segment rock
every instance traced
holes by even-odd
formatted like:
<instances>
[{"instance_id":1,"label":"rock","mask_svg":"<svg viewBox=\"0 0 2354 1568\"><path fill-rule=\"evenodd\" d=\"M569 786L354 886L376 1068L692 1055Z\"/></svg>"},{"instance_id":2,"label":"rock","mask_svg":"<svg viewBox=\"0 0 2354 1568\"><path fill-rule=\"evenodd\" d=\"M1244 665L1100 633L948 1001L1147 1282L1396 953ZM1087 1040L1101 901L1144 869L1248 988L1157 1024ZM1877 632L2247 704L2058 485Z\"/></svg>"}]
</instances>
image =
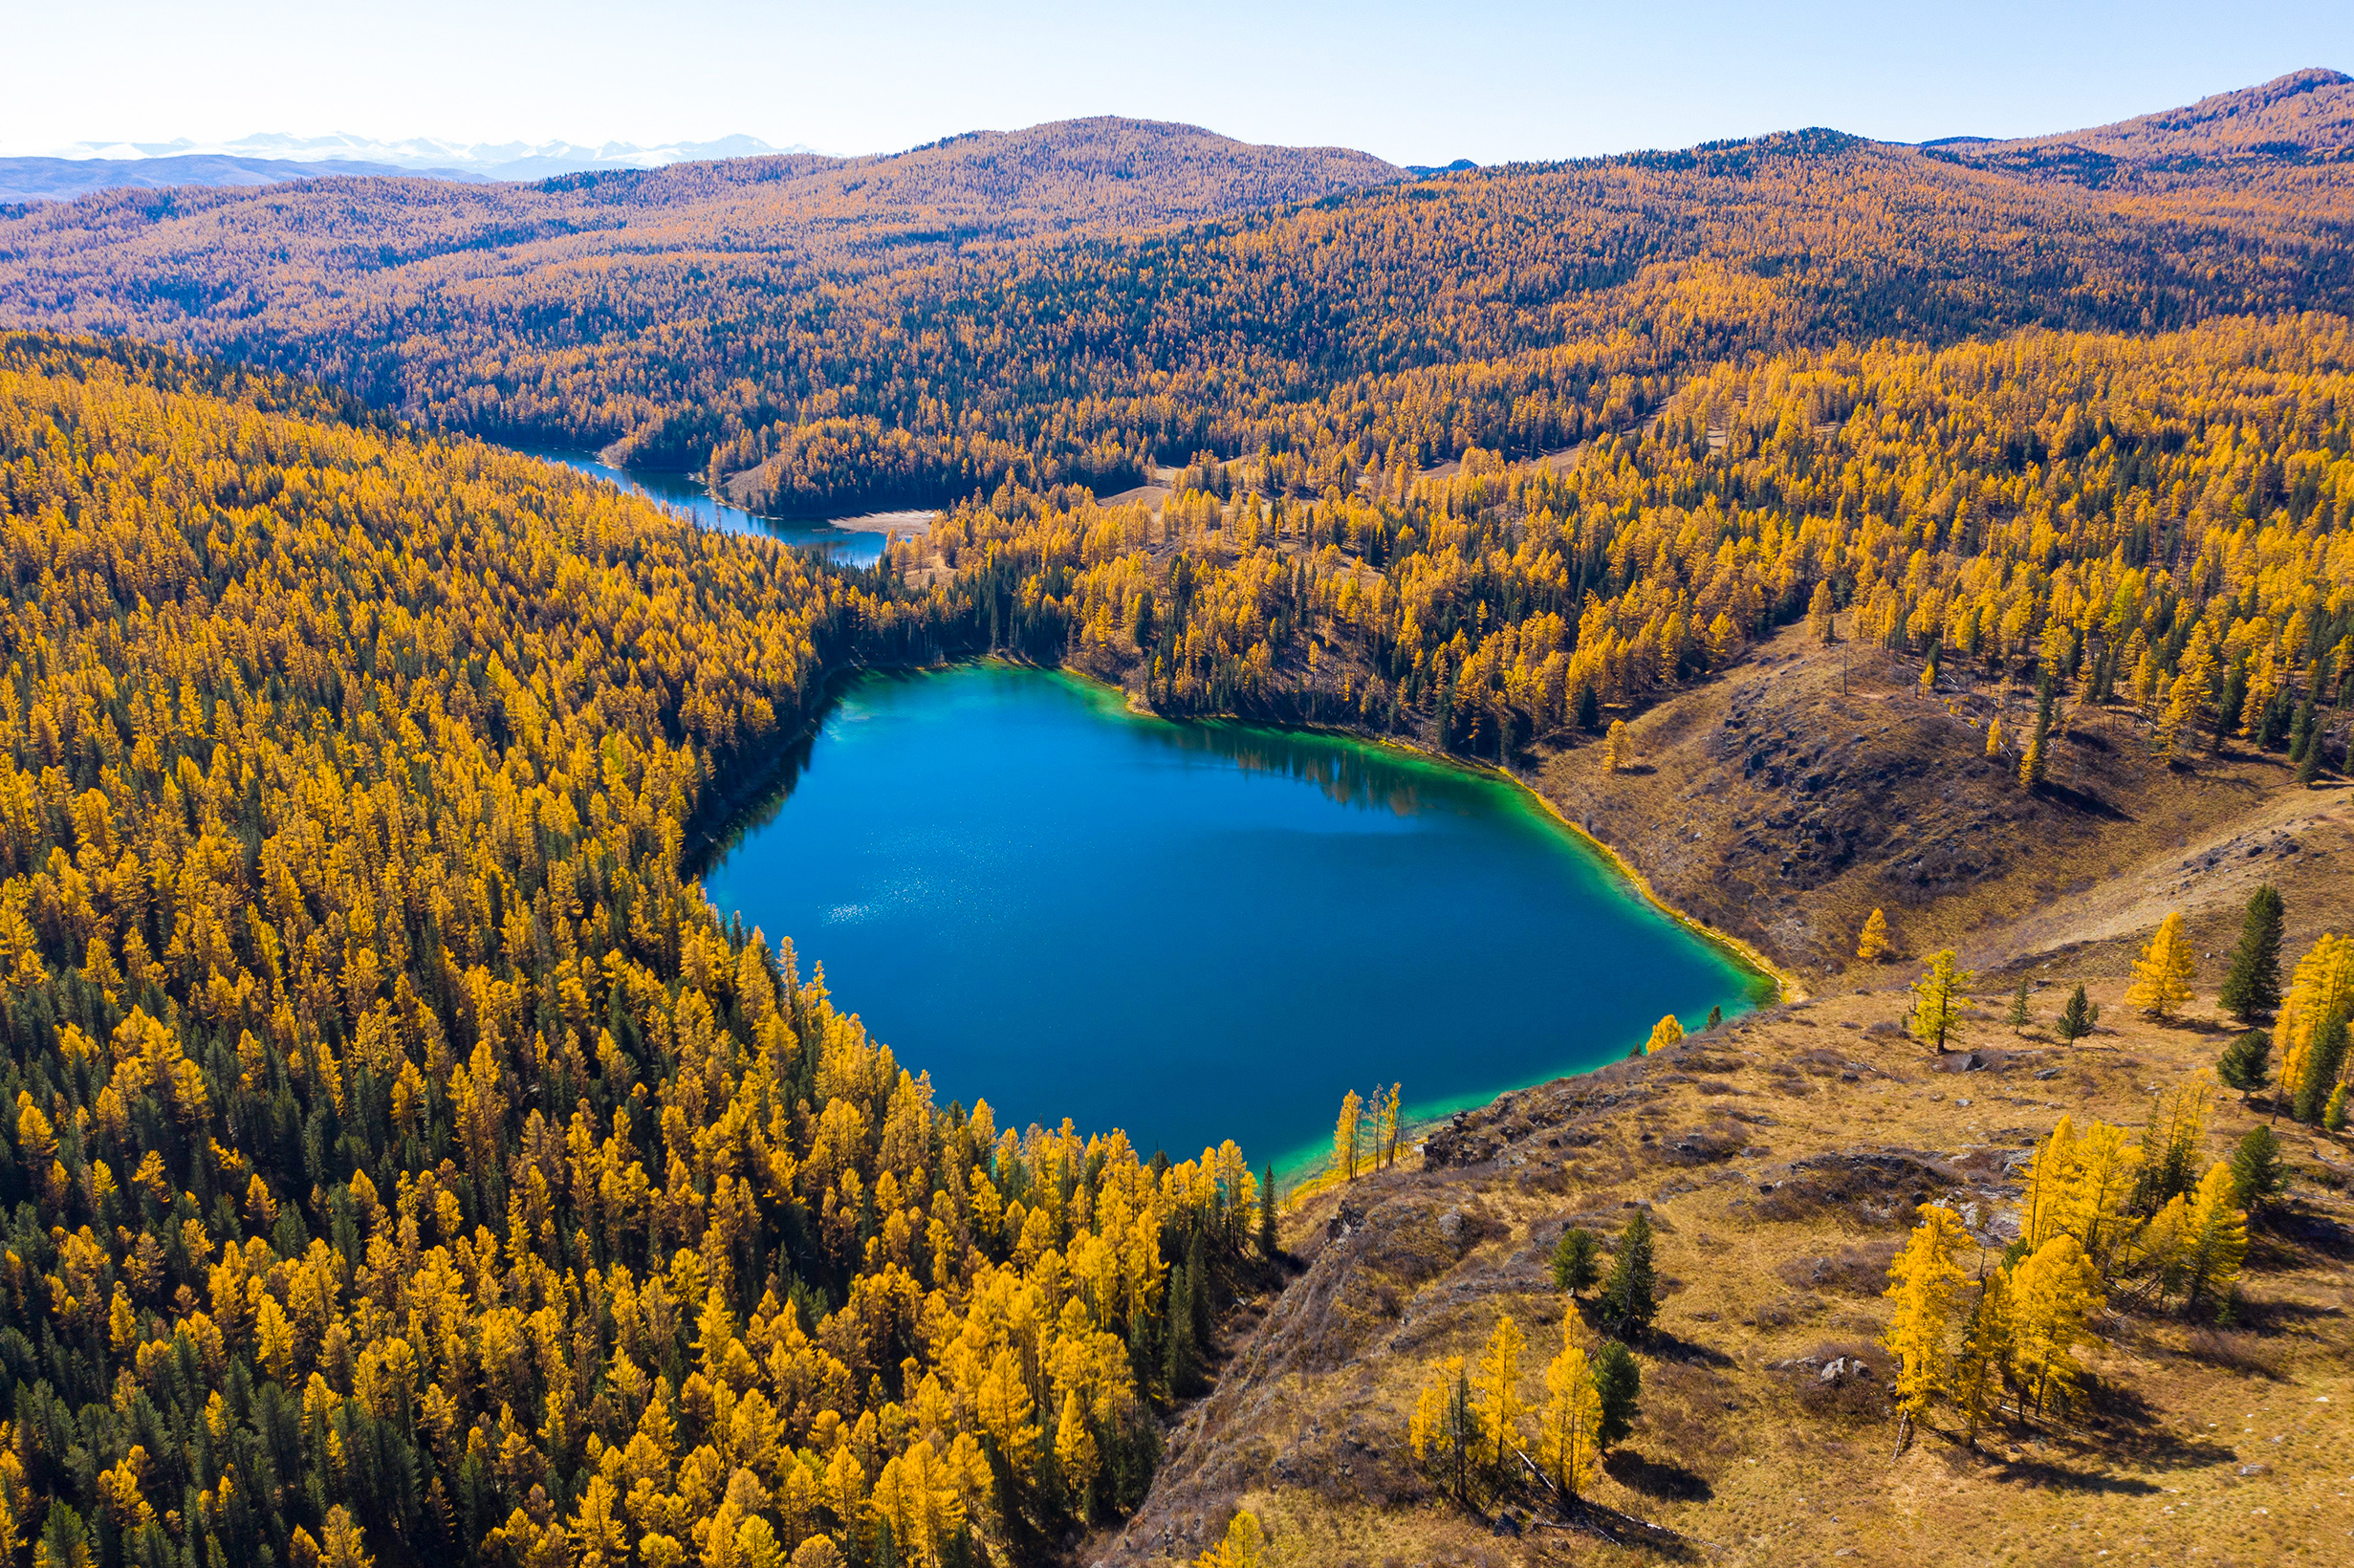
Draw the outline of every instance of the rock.
<instances>
[{"instance_id":1,"label":"rock","mask_svg":"<svg viewBox=\"0 0 2354 1568\"><path fill-rule=\"evenodd\" d=\"M1831 1361L1825 1364L1819 1376L1820 1381L1826 1383L1837 1383L1846 1368L1846 1361L1844 1358L1834 1358Z\"/></svg>"},{"instance_id":2,"label":"rock","mask_svg":"<svg viewBox=\"0 0 2354 1568\"><path fill-rule=\"evenodd\" d=\"M2269 1466L2253 1463L2239 1466L2236 1473L2243 1477L2260 1476L2269 1473Z\"/></svg>"},{"instance_id":3,"label":"rock","mask_svg":"<svg viewBox=\"0 0 2354 1568\"><path fill-rule=\"evenodd\" d=\"M2038 1080L2050 1080L2060 1076L2060 1069L2055 1067L2042 1070L2036 1073L2033 1077Z\"/></svg>"}]
</instances>

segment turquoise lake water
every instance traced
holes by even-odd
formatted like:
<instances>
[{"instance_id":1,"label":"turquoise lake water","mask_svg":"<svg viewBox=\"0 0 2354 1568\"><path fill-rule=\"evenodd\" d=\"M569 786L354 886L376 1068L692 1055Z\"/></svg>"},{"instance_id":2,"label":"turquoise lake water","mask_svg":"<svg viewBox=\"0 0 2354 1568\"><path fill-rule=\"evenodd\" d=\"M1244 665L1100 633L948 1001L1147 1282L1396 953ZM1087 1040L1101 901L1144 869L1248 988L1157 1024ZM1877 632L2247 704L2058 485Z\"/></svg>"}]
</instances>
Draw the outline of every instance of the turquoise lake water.
<instances>
[{"instance_id":1,"label":"turquoise lake water","mask_svg":"<svg viewBox=\"0 0 2354 1568\"><path fill-rule=\"evenodd\" d=\"M794 545L817 549L842 565L872 566L882 555L883 535L876 531L844 529L827 521L799 521L761 517L738 507L717 501L696 476L621 468L581 453L541 448L515 448L528 454L599 478L689 514L705 527L724 532L774 537Z\"/></svg>"},{"instance_id":2,"label":"turquoise lake water","mask_svg":"<svg viewBox=\"0 0 2354 1568\"><path fill-rule=\"evenodd\" d=\"M1134 717L1115 693L1057 674L992 663L851 679L796 763L784 794L747 819L704 872L710 898L824 968L828 989L912 1070L928 1070L939 1100L987 1099L1001 1127L1074 1121L1083 1132L1123 1128L1139 1146L1185 1158L1224 1138L1287 1171L1326 1151L1342 1093L1403 1081L1408 1118L1439 1116L1504 1091L1620 1058L1670 1011L1696 1029L1712 1004L1740 1010L1758 996L1757 977L1658 911L1519 792L1500 781L1341 738Z\"/></svg>"}]
</instances>

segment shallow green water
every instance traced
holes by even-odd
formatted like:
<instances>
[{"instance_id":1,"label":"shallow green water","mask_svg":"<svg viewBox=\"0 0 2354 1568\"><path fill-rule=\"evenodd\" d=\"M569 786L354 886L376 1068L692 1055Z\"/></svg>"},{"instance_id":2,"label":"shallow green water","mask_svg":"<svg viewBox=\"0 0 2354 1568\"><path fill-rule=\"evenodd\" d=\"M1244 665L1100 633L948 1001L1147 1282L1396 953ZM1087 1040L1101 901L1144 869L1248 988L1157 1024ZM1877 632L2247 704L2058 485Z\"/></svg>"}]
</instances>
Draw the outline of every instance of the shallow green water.
<instances>
[{"instance_id":1,"label":"shallow green water","mask_svg":"<svg viewBox=\"0 0 2354 1568\"><path fill-rule=\"evenodd\" d=\"M1324 1150L1342 1093L1403 1081L1408 1117L1431 1116L1624 1056L1666 1012L1697 1028L1712 1004L1733 1012L1757 994L1756 977L1657 911L1519 792L1501 782L1345 739L1133 717L1112 692L1047 672L986 663L933 673L861 676L846 686L779 798L742 828L705 875L713 901L824 966L828 987L912 1068L928 1070L940 1100L987 1098L1002 1126L1074 1120L1083 1131L1123 1127L1140 1146L1182 1157L1230 1136L1254 1160L1292 1169Z\"/></svg>"}]
</instances>

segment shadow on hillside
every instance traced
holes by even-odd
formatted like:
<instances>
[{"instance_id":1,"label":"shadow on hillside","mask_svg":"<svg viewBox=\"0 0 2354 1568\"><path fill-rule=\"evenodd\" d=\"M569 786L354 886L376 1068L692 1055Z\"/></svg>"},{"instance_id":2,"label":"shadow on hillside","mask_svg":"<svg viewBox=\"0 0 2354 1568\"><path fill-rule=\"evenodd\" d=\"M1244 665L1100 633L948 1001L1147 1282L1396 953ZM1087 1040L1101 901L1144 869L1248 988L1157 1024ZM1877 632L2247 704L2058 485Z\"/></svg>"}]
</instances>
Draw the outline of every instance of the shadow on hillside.
<instances>
[{"instance_id":1,"label":"shadow on hillside","mask_svg":"<svg viewBox=\"0 0 2354 1568\"><path fill-rule=\"evenodd\" d=\"M1997 1481L2023 1483L2055 1491L2130 1495L2155 1495L2161 1489L2150 1481L2096 1470L2082 1470L2050 1459L2024 1457L2011 1460L1995 1459L1993 1474Z\"/></svg>"},{"instance_id":2,"label":"shadow on hillside","mask_svg":"<svg viewBox=\"0 0 2354 1568\"><path fill-rule=\"evenodd\" d=\"M1698 1472L1681 1465L1651 1459L1632 1449L1623 1448L1607 1454L1602 1467L1620 1484L1640 1494L1665 1501L1707 1502L1714 1496L1712 1485Z\"/></svg>"},{"instance_id":3,"label":"shadow on hillside","mask_svg":"<svg viewBox=\"0 0 2354 1568\"><path fill-rule=\"evenodd\" d=\"M2298 1209L2275 1210L2266 1222L2269 1229L2292 1247L2309 1249L2332 1260L2344 1261L2354 1257L2354 1229L2331 1216Z\"/></svg>"},{"instance_id":4,"label":"shadow on hillside","mask_svg":"<svg viewBox=\"0 0 2354 1568\"><path fill-rule=\"evenodd\" d=\"M2130 815L2103 798L2074 787L2046 781L2040 790L2049 799L2077 813L2111 821L2128 821L2133 819Z\"/></svg>"},{"instance_id":5,"label":"shadow on hillside","mask_svg":"<svg viewBox=\"0 0 2354 1568\"><path fill-rule=\"evenodd\" d=\"M2162 1426L2156 1410L2139 1391L2120 1383L2101 1380L2087 1387L2089 1412L2104 1448L2141 1462L2186 1470L2227 1463L2235 1458L2235 1449L2201 1435L2189 1435ZM2087 1486L2089 1490L2144 1492L2158 1490L2147 1483L2108 1476L2106 1485Z\"/></svg>"},{"instance_id":6,"label":"shadow on hillside","mask_svg":"<svg viewBox=\"0 0 2354 1568\"><path fill-rule=\"evenodd\" d=\"M1644 1343L1645 1351L1658 1358L1719 1369L1730 1368L1735 1364L1731 1357L1711 1347L1680 1338L1669 1332L1654 1327Z\"/></svg>"}]
</instances>

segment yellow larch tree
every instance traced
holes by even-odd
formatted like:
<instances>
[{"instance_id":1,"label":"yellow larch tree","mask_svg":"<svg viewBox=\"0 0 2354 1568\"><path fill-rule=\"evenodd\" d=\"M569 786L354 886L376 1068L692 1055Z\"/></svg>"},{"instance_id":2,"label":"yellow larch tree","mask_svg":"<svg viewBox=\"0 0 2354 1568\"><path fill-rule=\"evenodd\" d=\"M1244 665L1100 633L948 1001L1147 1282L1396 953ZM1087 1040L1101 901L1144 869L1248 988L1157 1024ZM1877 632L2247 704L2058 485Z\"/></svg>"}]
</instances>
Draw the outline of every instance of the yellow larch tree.
<instances>
[{"instance_id":1,"label":"yellow larch tree","mask_svg":"<svg viewBox=\"0 0 2354 1568\"><path fill-rule=\"evenodd\" d=\"M2087 1319L2103 1301L2098 1274L2074 1236L2062 1233L2042 1244L2011 1271L2014 1362L2027 1401L2039 1414L2047 1405L2060 1409L2073 1397L2082 1369L2074 1352L2089 1337Z\"/></svg>"},{"instance_id":2,"label":"yellow larch tree","mask_svg":"<svg viewBox=\"0 0 2354 1568\"><path fill-rule=\"evenodd\" d=\"M1950 1386L1953 1315L1958 1295L1970 1276L1961 1260L1973 1249L1956 1212L1941 1205L1925 1204L1919 1209L1919 1221L1891 1267L1885 1294L1895 1304L1890 1325L1881 1342L1898 1359L1897 1392L1899 1408L1914 1421L1922 1420L1933 1400Z\"/></svg>"},{"instance_id":3,"label":"yellow larch tree","mask_svg":"<svg viewBox=\"0 0 2354 1568\"><path fill-rule=\"evenodd\" d=\"M1335 1128L1333 1140L1333 1170L1347 1181L1354 1181L1357 1175L1363 1118L1362 1100L1353 1088L1345 1094Z\"/></svg>"},{"instance_id":4,"label":"yellow larch tree","mask_svg":"<svg viewBox=\"0 0 2354 1568\"><path fill-rule=\"evenodd\" d=\"M1245 1509L1234 1515L1218 1544L1196 1557L1195 1568L1264 1568L1265 1534L1256 1515Z\"/></svg>"},{"instance_id":5,"label":"yellow larch tree","mask_svg":"<svg viewBox=\"0 0 2354 1568\"><path fill-rule=\"evenodd\" d=\"M1539 1433L1539 1468L1562 1497L1573 1500L1583 1493L1599 1469L1602 1405L1588 1359L1582 1347L1566 1343L1545 1371L1546 1398Z\"/></svg>"},{"instance_id":6,"label":"yellow larch tree","mask_svg":"<svg viewBox=\"0 0 2354 1568\"><path fill-rule=\"evenodd\" d=\"M1973 1444L1989 1416L1997 1409L2005 1383L2010 1377L2016 1352L2016 1329L2008 1270L1998 1266L1983 1271L1953 1370L1951 1394L1965 1423L1965 1442Z\"/></svg>"},{"instance_id":7,"label":"yellow larch tree","mask_svg":"<svg viewBox=\"0 0 2354 1568\"><path fill-rule=\"evenodd\" d=\"M1525 1408L1519 1393L1519 1357L1525 1343L1523 1333L1510 1314L1500 1318L1480 1356L1472 1384L1475 1397L1474 1411L1487 1452L1485 1462L1498 1470L1519 1440L1519 1422Z\"/></svg>"},{"instance_id":8,"label":"yellow larch tree","mask_svg":"<svg viewBox=\"0 0 2354 1568\"><path fill-rule=\"evenodd\" d=\"M2276 1034L2282 1056L2278 1080L2282 1093L2292 1098L2310 1087L2306 1081L2312 1066L2313 1048L2323 1028L2334 1015L2354 1010L2354 937L2323 932L2296 965L2276 1021Z\"/></svg>"},{"instance_id":9,"label":"yellow larch tree","mask_svg":"<svg viewBox=\"0 0 2354 1568\"><path fill-rule=\"evenodd\" d=\"M1887 921L1882 908L1874 907L1862 927L1856 951L1858 960L1868 963L1878 963L1889 952L1890 945Z\"/></svg>"},{"instance_id":10,"label":"yellow larch tree","mask_svg":"<svg viewBox=\"0 0 2354 1568\"><path fill-rule=\"evenodd\" d=\"M1914 1003L1907 1024L1914 1038L1934 1052L1943 1053L1959 1028L1962 1012L1968 1003L1962 990L1973 979L1973 971L1956 968L1954 951L1946 948L1932 955L1929 967L1910 989Z\"/></svg>"},{"instance_id":11,"label":"yellow larch tree","mask_svg":"<svg viewBox=\"0 0 2354 1568\"><path fill-rule=\"evenodd\" d=\"M2171 1018L2182 1006L2194 999L2191 982L2194 969L2194 956L2185 934L2181 911L2169 912L2133 968L2133 979L2125 999L2148 1016L2160 1019Z\"/></svg>"}]
</instances>

